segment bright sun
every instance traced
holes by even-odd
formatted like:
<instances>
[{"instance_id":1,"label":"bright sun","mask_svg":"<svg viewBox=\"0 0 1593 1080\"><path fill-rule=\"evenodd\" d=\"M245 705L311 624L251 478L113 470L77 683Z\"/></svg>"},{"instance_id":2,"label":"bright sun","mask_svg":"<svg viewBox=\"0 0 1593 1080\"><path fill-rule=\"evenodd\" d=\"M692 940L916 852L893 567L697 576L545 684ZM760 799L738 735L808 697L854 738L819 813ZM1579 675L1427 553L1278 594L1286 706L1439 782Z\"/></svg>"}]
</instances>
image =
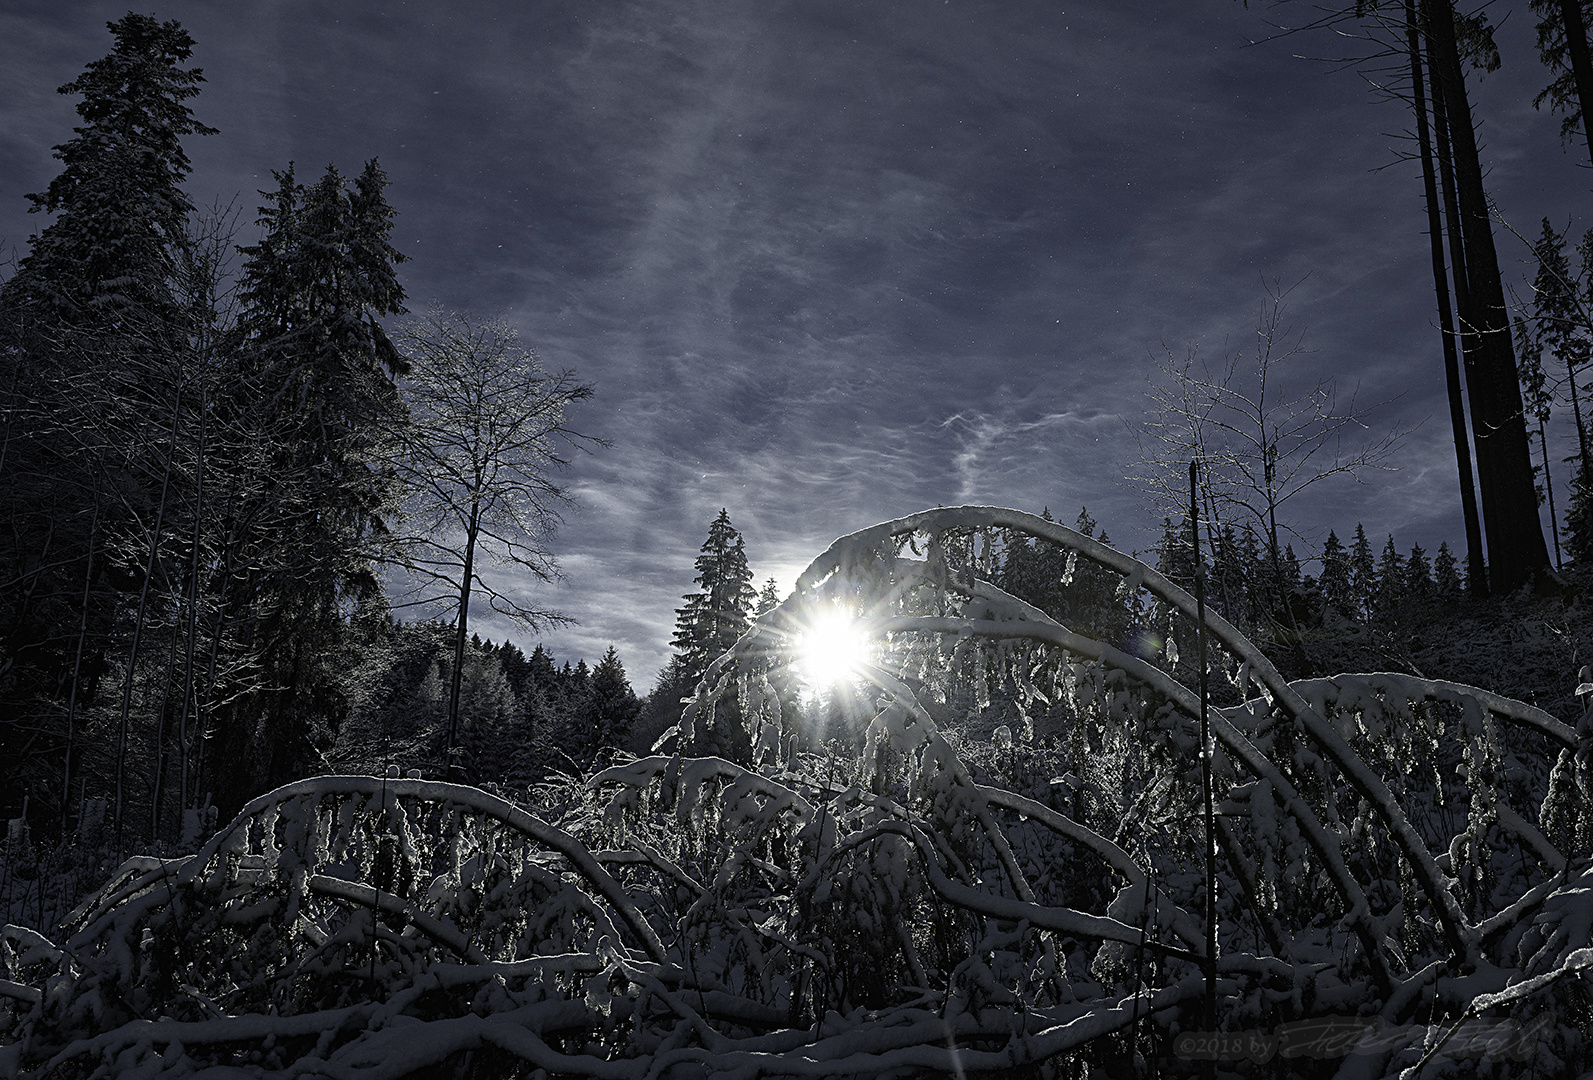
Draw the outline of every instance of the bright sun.
<instances>
[{"instance_id":1,"label":"bright sun","mask_svg":"<svg viewBox=\"0 0 1593 1080\"><path fill-rule=\"evenodd\" d=\"M866 659L867 640L855 621L844 612L837 611L824 614L815 619L797 641L797 661L805 681L815 689L828 687L844 680L855 674L858 664Z\"/></svg>"}]
</instances>

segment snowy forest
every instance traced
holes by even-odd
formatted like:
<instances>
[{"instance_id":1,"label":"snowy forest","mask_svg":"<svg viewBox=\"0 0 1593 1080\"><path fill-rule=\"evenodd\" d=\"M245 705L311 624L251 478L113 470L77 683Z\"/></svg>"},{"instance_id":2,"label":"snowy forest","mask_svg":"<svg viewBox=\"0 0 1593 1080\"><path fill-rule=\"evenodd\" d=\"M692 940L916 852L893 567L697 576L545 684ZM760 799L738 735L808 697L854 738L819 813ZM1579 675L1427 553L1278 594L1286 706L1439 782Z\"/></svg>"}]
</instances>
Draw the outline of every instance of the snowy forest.
<instances>
[{"instance_id":1,"label":"snowy forest","mask_svg":"<svg viewBox=\"0 0 1593 1080\"><path fill-rule=\"evenodd\" d=\"M1545 219L1528 281L1500 272L1465 86L1491 62L1488 21L1439 0L1360 5L1340 18L1384 45L1417 128L1465 534L1428 551L1352 519L1316 538L1298 527L1297 507L1334 476L1375 484L1401 445L1340 404L1330 380L1291 398L1276 390L1294 347L1281 290L1263 307L1254 352L1217 365L1169 358L1147 403L1135 484L1161 533L1153 551L1121 553L1088 509L939 507L860 528L817 552L789 591L760 576L728 506L704 526L663 671L640 693L615 647L591 664L480 635L482 611L513 623L525 642L566 619L536 589L552 580L568 474L606 447L570 418L595 387L542 361L502 318L407 305L386 175L376 160L306 178L284 161L253 217L190 197L184 140L213 135L190 107L203 82L180 24L132 13L110 24L111 50L65 87L82 121L56 149L60 174L30 203L49 218L0 286L0 881L0 1077L713 1077L1572 1076L1593 1070L1593 402L1593 231L1573 246ZM1552 104L1574 135L1593 90L1583 3L1533 2ZM1553 460L1548 424L1574 424L1578 453Z\"/></svg>"}]
</instances>

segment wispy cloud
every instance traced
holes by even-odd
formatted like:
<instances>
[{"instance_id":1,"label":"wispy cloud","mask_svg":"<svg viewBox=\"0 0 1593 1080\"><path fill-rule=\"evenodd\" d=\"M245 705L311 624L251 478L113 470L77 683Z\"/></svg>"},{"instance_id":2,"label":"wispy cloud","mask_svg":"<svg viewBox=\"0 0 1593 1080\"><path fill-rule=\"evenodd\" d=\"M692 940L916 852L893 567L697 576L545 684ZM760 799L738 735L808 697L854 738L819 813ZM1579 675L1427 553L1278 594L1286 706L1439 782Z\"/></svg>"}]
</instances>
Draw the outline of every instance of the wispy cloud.
<instances>
[{"instance_id":1,"label":"wispy cloud","mask_svg":"<svg viewBox=\"0 0 1593 1080\"><path fill-rule=\"evenodd\" d=\"M644 688L659 665L707 523L724 506L745 535L754 573L789 581L833 536L937 503L998 501L1072 520L1081 504L1126 548L1150 548L1159 527L1124 482L1154 352L1198 344L1206 356L1247 344L1266 279L1300 284L1290 302L1313 352L1300 371L1332 373L1373 401L1396 396L1385 421L1409 426L1445 411L1418 186L1408 164L1381 171L1405 118L1348 73L1330 75L1279 46L1243 47L1267 28L1239 5L1067 5L992 2L751 5L730 1L406 5L172 1L165 11L192 29L209 81L195 109L224 134L193 146L197 200L241 190L245 207L289 159L308 172L379 156L390 174L410 297L508 315L551 368L572 367L598 391L571 421L614 445L577 458L566 478L577 501L556 541L565 578L533 594L580 621L545 638L560 658L595 660L612 642ZM98 1L66 7L27 3L0 12L0 236L17 243L33 228L20 197L54 174L47 148L69 136L70 103L49 93L105 49L104 23L124 10ZM1579 178L1554 141L1554 118L1530 111L1532 64L1508 65L1478 91L1500 207L1527 223L1583 205ZM1412 439L1396 476L1325 492L1302 510L1305 528L1366 526L1429 547L1460 534L1446 424L1431 423ZM1530 50L1530 28L1505 27L1506 50Z\"/></svg>"}]
</instances>

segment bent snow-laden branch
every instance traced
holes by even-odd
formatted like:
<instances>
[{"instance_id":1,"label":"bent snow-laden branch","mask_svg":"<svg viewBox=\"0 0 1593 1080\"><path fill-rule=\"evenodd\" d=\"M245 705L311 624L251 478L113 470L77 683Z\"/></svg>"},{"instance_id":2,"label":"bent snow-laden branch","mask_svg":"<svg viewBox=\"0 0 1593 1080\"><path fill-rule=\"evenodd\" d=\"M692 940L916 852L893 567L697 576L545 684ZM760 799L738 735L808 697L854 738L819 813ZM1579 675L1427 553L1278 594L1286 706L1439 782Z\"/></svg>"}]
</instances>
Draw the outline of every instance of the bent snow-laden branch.
<instances>
[{"instance_id":1,"label":"bent snow-laden branch","mask_svg":"<svg viewBox=\"0 0 1593 1080\"><path fill-rule=\"evenodd\" d=\"M1066 1058L1080 1071L1151 1055L1164 1073L1188 1071L1169 1036L1199 1027L1205 990L1197 673L1177 655L1198 617L1193 599L1157 571L1081 533L1014 510L965 506L919 513L838 539L706 674L662 753L618 760L555 811L454 785L402 777L316 777L262 795L192 857L132 860L72 916L65 946L12 926L0 936L0 1075L222 1072L263 1077L498 1075L756 1077L999 1075ZM1570 1059L1590 937L1584 897L1593 886L1593 715L1573 727L1535 708L1473 687L1378 672L1288 683L1253 642L1210 614L1211 672L1224 697L1210 710L1220 839L1217 1013L1225 1030L1363 1015L1435 1025L1386 1030L1390 1073L1469 1016L1532 1016L1544 1075ZM1003 565L1033 544L1056 552L1118 620L1066 621L1003 588ZM817 687L801 665L801 645L841 611L867 643L842 679Z\"/></svg>"}]
</instances>

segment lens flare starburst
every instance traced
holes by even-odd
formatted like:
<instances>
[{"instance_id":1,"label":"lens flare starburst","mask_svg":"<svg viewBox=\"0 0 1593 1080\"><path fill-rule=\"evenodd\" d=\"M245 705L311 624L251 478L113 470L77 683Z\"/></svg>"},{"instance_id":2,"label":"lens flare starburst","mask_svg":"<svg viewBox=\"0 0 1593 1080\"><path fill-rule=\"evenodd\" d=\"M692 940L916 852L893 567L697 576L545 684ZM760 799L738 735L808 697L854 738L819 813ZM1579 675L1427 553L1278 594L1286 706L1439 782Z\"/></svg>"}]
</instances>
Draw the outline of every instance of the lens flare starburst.
<instances>
[{"instance_id":1,"label":"lens flare starburst","mask_svg":"<svg viewBox=\"0 0 1593 1080\"><path fill-rule=\"evenodd\" d=\"M815 690L831 687L850 679L868 659L868 640L861 627L849 613L836 610L823 613L814 618L796 640L796 656L797 666L805 682Z\"/></svg>"}]
</instances>

